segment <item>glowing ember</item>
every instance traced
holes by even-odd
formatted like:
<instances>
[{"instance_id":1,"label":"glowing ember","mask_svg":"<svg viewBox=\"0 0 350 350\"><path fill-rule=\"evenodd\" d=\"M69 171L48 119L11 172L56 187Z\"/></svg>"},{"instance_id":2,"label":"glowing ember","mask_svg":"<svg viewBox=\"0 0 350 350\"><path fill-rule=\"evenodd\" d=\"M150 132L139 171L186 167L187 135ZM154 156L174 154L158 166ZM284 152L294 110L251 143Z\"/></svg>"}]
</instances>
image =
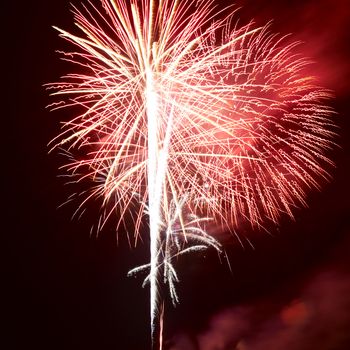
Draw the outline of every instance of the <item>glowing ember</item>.
<instances>
[{"instance_id":1,"label":"glowing ember","mask_svg":"<svg viewBox=\"0 0 350 350\"><path fill-rule=\"evenodd\" d=\"M331 162L324 154L332 145L332 110L323 103L331 94L317 85L314 79L304 73L308 62L294 52L295 44L285 44L283 39L270 34L267 28L254 28L253 23L242 27L232 26L232 12L229 8L219 12L214 9L213 1L200 0L194 5L192 1L160 0L101 0L101 10L91 4L82 11L74 8L75 21L82 34L77 36L57 28L61 36L75 46L74 51L64 53L63 59L75 64L76 73L69 74L48 87L64 100L52 104L52 110L79 105L81 112L75 119L65 123L63 131L54 141L54 147L66 147L71 157L66 170L78 181L90 177L94 183L78 210L92 197L103 196L104 212L99 222L99 230L116 210L121 224L129 211L134 221L135 241L140 233L140 226L145 215L149 216L151 264L134 269L131 274L148 267L151 271L145 281L151 284L151 323L154 332L158 309L158 285L162 279L168 284L172 301L178 301L174 285L178 278L172 262L179 255L212 247L220 251L220 245L207 228L209 221L235 232L240 222L247 221L254 227L262 227L268 221L276 222L284 212L291 216L293 208L305 205L306 189L319 187L318 180L330 178L323 166Z\"/></svg>"}]
</instances>

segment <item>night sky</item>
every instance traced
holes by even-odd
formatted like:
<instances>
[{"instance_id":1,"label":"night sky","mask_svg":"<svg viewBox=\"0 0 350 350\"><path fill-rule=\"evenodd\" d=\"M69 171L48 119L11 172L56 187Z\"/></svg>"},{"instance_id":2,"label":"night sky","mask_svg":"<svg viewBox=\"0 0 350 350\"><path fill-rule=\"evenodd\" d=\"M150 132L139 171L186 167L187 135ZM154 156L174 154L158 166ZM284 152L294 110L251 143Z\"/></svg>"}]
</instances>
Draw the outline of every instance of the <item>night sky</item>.
<instances>
[{"instance_id":1,"label":"night sky","mask_svg":"<svg viewBox=\"0 0 350 350\"><path fill-rule=\"evenodd\" d=\"M4 138L3 153L4 192L2 225L4 272L1 277L3 298L0 347L4 349L150 349L149 320L149 290L141 287L143 277L127 278L127 271L148 261L147 239L131 248L126 236L120 233L118 243L113 227L109 226L97 237L88 233L98 214L97 203L92 203L87 215L71 220L76 204L60 207L72 190L58 174L62 159L56 154L49 154L47 144L59 131L59 123L66 111L50 112L45 107L52 101L42 85L56 80L70 69L54 50L64 49L66 44L50 26L55 25L68 30L74 30L69 1L21 1L7 3L2 10L4 29L1 34L5 44L1 55L10 61L2 70L8 80L3 85L2 129ZM253 18L260 25L273 19L271 30L283 34L294 33L293 39L303 41L302 51L317 62L314 69L320 77L322 85L333 90L336 96L332 104L338 114L340 148L331 153L338 167L331 170L334 180L320 192L311 194L308 201L310 207L295 212L295 222L285 217L278 228L271 228L271 234L244 231L254 242L254 249L246 245L244 249L229 239L225 244L229 262L212 251L183 258L178 264L180 305L175 308L167 303L165 323L166 349L177 350L280 350L350 350L350 118L350 4L348 0L324 0L288 1L238 0L236 4L243 7L239 13L243 24Z\"/></svg>"}]
</instances>

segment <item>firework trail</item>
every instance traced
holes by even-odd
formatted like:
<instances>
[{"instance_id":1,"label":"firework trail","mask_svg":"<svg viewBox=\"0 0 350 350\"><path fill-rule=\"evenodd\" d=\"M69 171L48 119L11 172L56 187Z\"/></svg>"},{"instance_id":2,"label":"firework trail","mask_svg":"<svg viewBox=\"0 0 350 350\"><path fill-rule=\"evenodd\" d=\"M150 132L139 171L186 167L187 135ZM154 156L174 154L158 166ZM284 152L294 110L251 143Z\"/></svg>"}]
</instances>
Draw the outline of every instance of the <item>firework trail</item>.
<instances>
[{"instance_id":1,"label":"firework trail","mask_svg":"<svg viewBox=\"0 0 350 350\"><path fill-rule=\"evenodd\" d=\"M220 251L220 243L209 234L212 225L232 230L240 240L235 230L240 222L247 221L254 227L262 228L267 221L277 222L282 213L292 216L292 209L305 205L306 192L311 188L319 188L319 181L330 178L324 166L332 163L325 154L332 146L333 131L332 110L324 104L331 94L317 85L315 79L305 73L309 62L294 52L296 43L286 44L286 39L269 34L267 27L255 28L252 23L241 27L233 24L232 9L216 10L213 1L141 0L101 0L102 8L90 3L81 10L74 8L75 22L81 33L77 36L57 28L61 36L76 48L72 51L62 53L63 59L75 65L77 73L65 75L60 82L48 85L55 95L63 98L51 105L52 109L71 107L79 109L78 117L64 123L62 132L53 142L55 148L65 148L71 159L65 168L75 181L92 180L94 184L84 196L78 211L92 198L103 197L103 212L100 218L98 230L102 228L114 212L118 213L118 228L128 216L133 219L135 242L139 238L143 217L148 216L150 236L150 263L132 270L130 275L148 268L150 273L144 281L150 284L152 333L154 339L158 307L158 289L162 279L168 286L173 303L178 300L174 284L179 280L172 261L180 255L212 247Z\"/></svg>"}]
</instances>

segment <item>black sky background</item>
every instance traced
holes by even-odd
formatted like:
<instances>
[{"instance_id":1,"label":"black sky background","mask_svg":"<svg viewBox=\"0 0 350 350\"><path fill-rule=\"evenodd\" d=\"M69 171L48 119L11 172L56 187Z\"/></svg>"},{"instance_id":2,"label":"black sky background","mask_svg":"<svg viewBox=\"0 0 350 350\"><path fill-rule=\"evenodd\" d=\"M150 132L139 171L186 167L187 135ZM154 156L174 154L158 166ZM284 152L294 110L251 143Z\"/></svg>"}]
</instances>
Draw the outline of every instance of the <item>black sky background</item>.
<instances>
[{"instance_id":1,"label":"black sky background","mask_svg":"<svg viewBox=\"0 0 350 350\"><path fill-rule=\"evenodd\" d=\"M2 227L4 268L2 288L4 292L0 346L4 349L149 349L149 291L141 288L142 278L126 278L127 271L148 260L147 241L131 249L125 236L120 235L118 246L113 228L108 228L97 237L89 235L90 227L94 221L93 210L79 220L71 220L74 206L57 209L71 191L57 175L60 158L54 154L48 155L47 143L59 132L59 122L65 112L49 113L45 106L52 102L42 84L55 81L71 68L58 59L55 49L64 49L65 43L50 26L55 25L65 29L74 29L68 0L52 1L14 1L2 10L5 45L2 55L10 61L2 68L6 78L2 95L5 108L2 113L4 194ZM338 166L333 171L334 181L326 186L322 192L310 194L310 208L296 212L296 222L286 219L270 235L252 234L255 250L228 243L226 247L231 266L231 270L223 257L219 258L214 252L187 258L179 262L178 270L181 281L178 289L181 303L176 309L166 305L165 334L169 348L182 350L200 348L196 336L207 333L213 315L243 305L255 305L258 301L267 306L258 310L263 315L269 313L273 306L287 304L299 295L305 283L330 266L335 270L341 269L350 284L349 254L350 250L349 143L350 82L349 57L350 22L348 1L290 1L286 4L277 1L241 0L236 4L245 6L240 12L243 23L253 18L261 25L274 18L271 30L285 34L293 32L295 39L305 41L305 53L315 58L322 83L336 92L334 107L338 113L339 142L343 147L332 154ZM339 341L336 336L332 346L309 343L305 348L311 350L350 350L350 336ZM184 333L189 340L182 346L179 339ZM347 299L350 313L350 297L339 293L337 297ZM343 328L350 330L350 322L344 321Z\"/></svg>"}]
</instances>

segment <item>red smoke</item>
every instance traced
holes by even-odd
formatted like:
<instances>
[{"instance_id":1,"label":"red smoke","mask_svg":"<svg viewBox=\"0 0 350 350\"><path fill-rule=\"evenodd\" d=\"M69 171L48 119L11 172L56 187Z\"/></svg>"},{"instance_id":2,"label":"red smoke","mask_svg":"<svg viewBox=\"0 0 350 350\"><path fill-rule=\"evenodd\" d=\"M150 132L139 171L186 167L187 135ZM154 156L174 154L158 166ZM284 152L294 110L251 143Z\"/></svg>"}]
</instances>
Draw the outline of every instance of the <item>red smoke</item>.
<instances>
[{"instance_id":1,"label":"red smoke","mask_svg":"<svg viewBox=\"0 0 350 350\"><path fill-rule=\"evenodd\" d=\"M239 15L245 22L252 18L260 25L264 24L268 21L272 21L272 31L284 34L292 33L291 40L300 40L302 43L302 51L305 56L310 56L317 64L313 68L317 67L314 73L320 77L321 85L333 89L338 97L344 94L350 87L350 67L348 62L350 35L349 27L350 9L349 0L338 0L338 1L326 0L290 1L291 2L255 0L238 0L234 3L242 7L239 11Z\"/></svg>"},{"instance_id":2,"label":"red smoke","mask_svg":"<svg viewBox=\"0 0 350 350\"><path fill-rule=\"evenodd\" d=\"M345 350L350 343L350 312L350 275L348 251L350 246L350 239L335 250L331 258L327 263L310 273L304 281L292 281L286 286L290 293L288 297L284 294L285 289L276 291L274 295L270 295L251 303L226 309L214 316L209 323L206 331L196 335L192 340L183 334L174 339L175 345L169 350L227 350L231 349L242 350Z\"/></svg>"}]
</instances>

